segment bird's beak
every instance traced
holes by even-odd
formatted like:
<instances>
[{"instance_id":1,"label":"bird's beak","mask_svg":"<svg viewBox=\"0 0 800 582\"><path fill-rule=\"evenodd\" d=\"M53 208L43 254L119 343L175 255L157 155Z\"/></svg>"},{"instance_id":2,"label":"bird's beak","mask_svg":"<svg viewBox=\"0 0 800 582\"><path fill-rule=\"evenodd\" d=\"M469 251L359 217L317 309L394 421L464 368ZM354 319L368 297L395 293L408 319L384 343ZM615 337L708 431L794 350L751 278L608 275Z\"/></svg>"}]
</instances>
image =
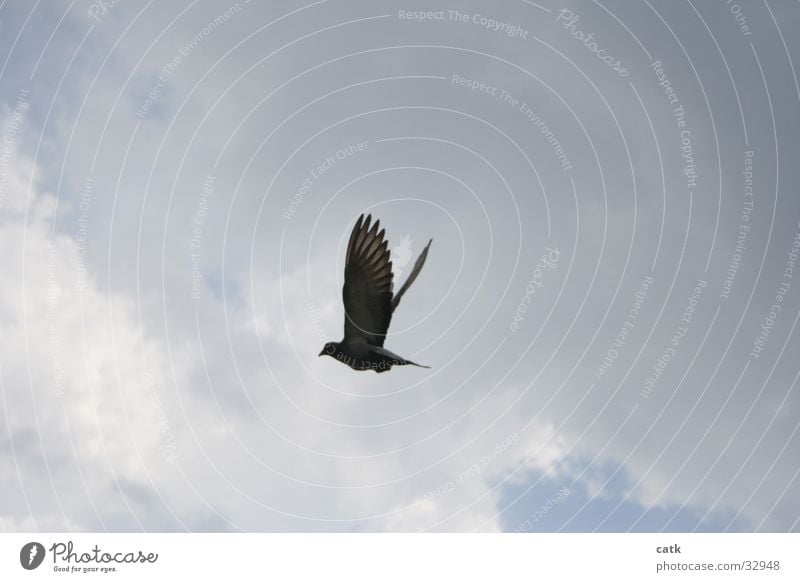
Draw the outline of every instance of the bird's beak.
<instances>
[{"instance_id":1,"label":"bird's beak","mask_svg":"<svg viewBox=\"0 0 800 582\"><path fill-rule=\"evenodd\" d=\"M323 350L319 353L318 357L320 357L324 355L325 355L326 350L323 347Z\"/></svg>"}]
</instances>

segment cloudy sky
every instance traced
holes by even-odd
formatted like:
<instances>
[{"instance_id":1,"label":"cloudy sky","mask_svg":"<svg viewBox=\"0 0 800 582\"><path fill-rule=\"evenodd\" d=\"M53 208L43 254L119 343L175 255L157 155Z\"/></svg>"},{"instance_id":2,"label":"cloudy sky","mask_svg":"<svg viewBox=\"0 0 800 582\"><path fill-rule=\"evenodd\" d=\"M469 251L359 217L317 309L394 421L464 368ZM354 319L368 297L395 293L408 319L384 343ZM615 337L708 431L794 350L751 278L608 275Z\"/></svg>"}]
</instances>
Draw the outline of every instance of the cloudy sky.
<instances>
[{"instance_id":1,"label":"cloudy sky","mask_svg":"<svg viewBox=\"0 0 800 582\"><path fill-rule=\"evenodd\" d=\"M317 1L35 2L0 3L0 331L0 528L14 531L800 531L800 329L800 164L800 88L798 84L800 6L795 2L668 1L462 2ZM396 281L404 278L429 237L435 239L425 268L395 315L386 347L432 368L398 368L388 374L358 373L318 354L323 343L342 338L342 265L348 233L362 211L381 219L391 243Z\"/></svg>"}]
</instances>

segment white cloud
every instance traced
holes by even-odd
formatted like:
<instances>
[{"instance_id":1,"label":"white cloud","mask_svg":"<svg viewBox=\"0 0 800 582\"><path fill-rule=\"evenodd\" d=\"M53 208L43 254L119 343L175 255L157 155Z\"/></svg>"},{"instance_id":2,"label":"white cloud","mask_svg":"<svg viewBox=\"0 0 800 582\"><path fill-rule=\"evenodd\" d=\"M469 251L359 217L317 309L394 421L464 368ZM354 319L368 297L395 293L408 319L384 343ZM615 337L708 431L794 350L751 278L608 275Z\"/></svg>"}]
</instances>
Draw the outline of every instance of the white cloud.
<instances>
[{"instance_id":1,"label":"white cloud","mask_svg":"<svg viewBox=\"0 0 800 582\"><path fill-rule=\"evenodd\" d=\"M166 367L159 346L142 337L130 299L102 294L92 279L79 291L79 250L75 239L51 231L56 198L39 190L34 165L24 155L16 154L13 161L0 232L0 269L4 274L0 288L4 348L1 357L6 434L3 439L2 471L3 491L13 492L0 513L10 523L50 528L57 526L82 529L101 528L105 521L119 518L137 521L120 506L115 483L124 482L147 488L149 472L159 473L165 462L161 452L167 447L160 409L154 397L167 386ZM24 496L33 515L27 514L26 504L9 502ZM136 512L136 499L129 502Z\"/></svg>"},{"instance_id":2,"label":"white cloud","mask_svg":"<svg viewBox=\"0 0 800 582\"><path fill-rule=\"evenodd\" d=\"M43 148L57 163L36 169L24 155L16 155L0 208L0 328L8 346L0 355L8 434L4 437L1 484L13 494L0 508L6 528L109 528L378 529L498 529L497 506L502 486L523 486L533 473L566 480L577 475L575 458L618 465L652 426L653 430L623 467L635 484L629 500L669 508L688 500L694 509L739 510L753 523L766 516L797 467L781 460L759 490L754 490L788 436L793 416L781 416L729 491L721 495L770 420L790 374L781 368L734 445L720 457L750 402L740 394L681 474L677 472L736 381L725 366L690 424L678 432L717 353L699 363L671 408L656 422L662 404L643 404L612 442L636 400L637 368L620 393L612 396L628 364L622 358L586 399L591 378L626 314L632 295L626 283L601 333L581 364L576 364L618 284L635 216L638 244L625 277L638 278L650 265L655 239L661 199L643 192L661 187L649 131L629 135L640 180L637 214L630 203L631 187L619 138L598 98L571 68L538 45L526 55L583 118L601 150L609 196L609 217L588 144L561 104L541 86L495 62L452 51L421 61L418 52L371 53L304 76L260 104L275 86L329 57L376 46L388 33L426 37L425 29L378 24L345 26L292 46L238 78L271 48L316 28L390 8L327 5L261 33L220 62L214 60L279 9L251 5L208 38L176 68L145 120L136 116L158 73L219 10L213 4L194 7L152 45L179 7L155 4L127 34L121 34L139 8L121 2L96 26L55 104ZM316 356L324 340L340 338L342 317L333 243L362 208L378 203L397 245L406 233L419 244L434 232L436 240L425 274L396 316L392 349L420 350L431 373L400 369L377 380ZM329 124L376 107L432 102L484 114L522 141L529 138L517 110L466 91L450 93L432 81L371 83L330 96L289 121L265 144L262 140L301 106L331 90L391 73L449 75L456 71L497 81L543 111L575 163L579 208L545 141L531 139L532 156L543 178L553 229L563 257L521 333L508 339L492 362L482 359L500 344L526 282L526 253L536 257L545 241L542 197L519 153L485 127L441 113L374 115L336 127ZM520 271L511 274L517 241L515 210L491 169L456 148L374 144L375 138L407 135L410 131L451 136L491 157L509 181L526 218ZM685 203L671 196L656 285L624 357L633 358L671 279L684 229ZM345 144L369 138L368 152L337 165L311 189L290 224L281 217L309 170ZM212 172L217 177L203 225L200 252L201 298L192 301L189 244L205 178ZM476 198L454 182L413 172L366 178L376 168L434 161L476 189ZM637 365L648 369L659 355L676 319L673 301ZM514 432L520 440L445 495L428 495L458 478ZM480 42L498 54L518 46L501 36L476 37L471 27L448 27L446 38ZM76 225L81 187L90 175L94 185L84 257ZM456 233L449 218L388 202L411 196L440 203L464 229ZM768 527L790 527L799 509L792 489L768 520ZM615 109L639 110L626 85L605 94ZM713 196L698 199L692 224L710 228ZM569 256L576 256L567 287L548 323L542 320L567 273ZM668 109L655 108L669 123L655 126L664 144L675 137ZM64 164L53 237L54 199L37 184L56 184ZM610 234L597 281L592 277L607 219ZM702 134L700 95L683 97ZM647 104L664 96L653 82L639 89ZM586 484L588 493L617 498L592 476ZM345 188L335 203L323 209L333 192L357 175L365 181ZM82 14L67 24L79 39L88 23ZM524 358L521 353L538 328L541 315L543 334ZM328 130L289 158L305 139L326 126ZM492 257L482 205L491 216ZM117 39L121 41L102 70L97 68ZM697 489L700 477L719 458L719 465ZM307 229L318 215L321 222L313 240ZM81 293L75 288L85 266L88 279ZM698 269L693 251L681 269ZM568 338L561 335L576 315L579 321ZM265 189L285 160L286 164L269 193ZM714 174L713 163L702 159L704 173ZM477 341L451 362L474 335ZM659 388L666 399L672 378Z\"/></svg>"}]
</instances>

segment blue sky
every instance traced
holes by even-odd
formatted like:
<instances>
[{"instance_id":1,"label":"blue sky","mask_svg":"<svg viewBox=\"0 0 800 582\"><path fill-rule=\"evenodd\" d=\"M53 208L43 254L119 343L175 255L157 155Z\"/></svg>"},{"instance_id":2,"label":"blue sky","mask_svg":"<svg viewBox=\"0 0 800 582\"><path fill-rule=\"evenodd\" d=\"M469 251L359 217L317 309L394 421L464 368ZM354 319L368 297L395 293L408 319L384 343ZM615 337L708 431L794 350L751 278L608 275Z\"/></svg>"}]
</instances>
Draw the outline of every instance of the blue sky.
<instances>
[{"instance_id":1,"label":"blue sky","mask_svg":"<svg viewBox=\"0 0 800 582\"><path fill-rule=\"evenodd\" d=\"M83 0L48 5L11 2L0 7L0 154L0 242L3 246L0 323L7 345L1 352L0 525L7 531L797 531L800 526L797 330L800 285L794 257L800 247L797 42L791 32L800 19L797 3L663 2L440 2L432 6L385 2L185 2L107 5ZM317 354L325 341L340 339L342 266L348 233L361 212L370 212L385 224L400 281L429 237L435 239L425 268L393 318L387 348L433 368L359 374Z\"/></svg>"}]
</instances>

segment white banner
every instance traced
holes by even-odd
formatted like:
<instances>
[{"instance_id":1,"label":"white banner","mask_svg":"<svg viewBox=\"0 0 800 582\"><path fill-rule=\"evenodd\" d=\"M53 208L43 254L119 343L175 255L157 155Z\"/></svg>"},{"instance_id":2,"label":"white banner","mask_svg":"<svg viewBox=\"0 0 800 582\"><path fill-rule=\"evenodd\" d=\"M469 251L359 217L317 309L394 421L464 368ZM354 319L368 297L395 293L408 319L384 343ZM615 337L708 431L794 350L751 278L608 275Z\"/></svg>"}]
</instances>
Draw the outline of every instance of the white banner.
<instances>
[{"instance_id":1,"label":"white banner","mask_svg":"<svg viewBox=\"0 0 800 582\"><path fill-rule=\"evenodd\" d=\"M648 580L799 580L800 534L789 534L0 534L0 580L79 580L94 581L223 579L232 581L249 580L311 581L315 580L372 581L571 580L643 581Z\"/></svg>"}]
</instances>

